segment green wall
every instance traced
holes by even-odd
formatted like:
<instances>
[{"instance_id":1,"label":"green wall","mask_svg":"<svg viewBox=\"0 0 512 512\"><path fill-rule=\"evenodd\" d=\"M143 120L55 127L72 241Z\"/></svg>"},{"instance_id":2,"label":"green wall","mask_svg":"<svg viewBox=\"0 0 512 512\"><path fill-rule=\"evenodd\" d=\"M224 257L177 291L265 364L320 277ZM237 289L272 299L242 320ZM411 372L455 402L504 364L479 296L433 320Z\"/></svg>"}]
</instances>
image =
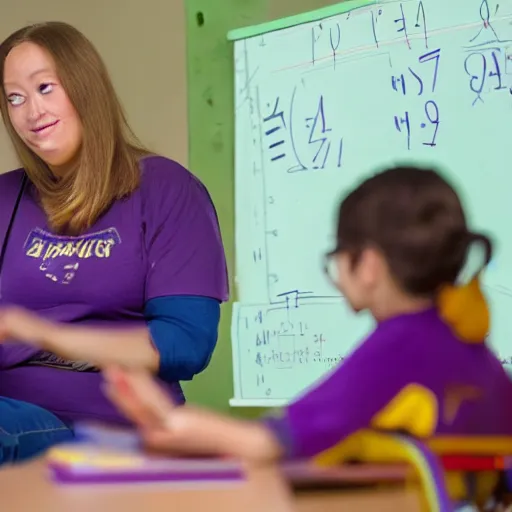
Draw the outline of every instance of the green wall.
<instances>
[{"instance_id":1,"label":"green wall","mask_svg":"<svg viewBox=\"0 0 512 512\"><path fill-rule=\"evenodd\" d=\"M234 113L233 86L233 43L228 42L226 37L229 30L267 21L275 17L310 10L337 2L321 0L184 0L186 9L187 37L187 65L189 132L189 168L201 178L210 191L218 212L230 271L231 300L236 301L236 291L233 280L234 276ZM229 410L229 400L233 395L232 360L230 337L231 304L225 304L223 308L218 345L209 368L192 382L185 385L185 391L190 402L200 403L221 411ZM262 410L234 408L232 412L245 416L255 416Z\"/></svg>"},{"instance_id":2,"label":"green wall","mask_svg":"<svg viewBox=\"0 0 512 512\"><path fill-rule=\"evenodd\" d=\"M231 300L236 300L236 292L234 284L234 170L233 75L232 46L226 39L227 32L231 29L264 20L266 1L256 0L186 0L188 105L189 123L189 168L201 178L210 191L218 212L227 257L230 276ZM228 401L233 395L232 362L230 331L231 303L223 305L218 345L208 369L184 387L189 400L225 411L229 409Z\"/></svg>"}]
</instances>

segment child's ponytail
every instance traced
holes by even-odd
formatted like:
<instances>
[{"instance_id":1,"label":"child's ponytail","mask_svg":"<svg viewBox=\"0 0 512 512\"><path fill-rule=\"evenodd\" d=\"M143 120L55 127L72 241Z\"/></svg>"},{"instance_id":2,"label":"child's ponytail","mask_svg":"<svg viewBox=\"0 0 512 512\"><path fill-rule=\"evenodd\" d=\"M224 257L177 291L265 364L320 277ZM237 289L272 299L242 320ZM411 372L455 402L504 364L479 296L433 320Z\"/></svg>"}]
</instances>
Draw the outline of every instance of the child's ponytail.
<instances>
[{"instance_id":1,"label":"child's ponytail","mask_svg":"<svg viewBox=\"0 0 512 512\"><path fill-rule=\"evenodd\" d=\"M480 275L492 256L492 243L484 234L468 233L467 238L467 248L465 260L456 280L453 284L443 286L438 295L437 301L440 314L444 321L452 327L456 335L466 342L475 343L483 342L488 334L490 326L490 314L487 302L481 288L480 281Z\"/></svg>"}]
</instances>

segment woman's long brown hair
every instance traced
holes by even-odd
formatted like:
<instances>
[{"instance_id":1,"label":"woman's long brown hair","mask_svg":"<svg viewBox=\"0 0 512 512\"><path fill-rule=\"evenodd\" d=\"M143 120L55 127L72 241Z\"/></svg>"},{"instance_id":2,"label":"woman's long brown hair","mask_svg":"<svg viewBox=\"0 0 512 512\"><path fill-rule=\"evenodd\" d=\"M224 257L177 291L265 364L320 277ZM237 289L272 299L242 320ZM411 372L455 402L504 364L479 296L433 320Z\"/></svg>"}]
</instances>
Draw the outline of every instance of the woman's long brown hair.
<instances>
[{"instance_id":1,"label":"woman's long brown hair","mask_svg":"<svg viewBox=\"0 0 512 512\"><path fill-rule=\"evenodd\" d=\"M19 159L30 179L37 189L50 226L57 232L75 235L82 233L94 224L115 200L125 197L137 188L140 180L139 159L149 153L137 139L129 126L103 60L91 42L75 28L63 22L46 22L25 27L15 32L0 45L0 76L3 82L5 60L10 51L23 42L34 43L48 51L54 60L60 81L79 117L83 130L81 147L76 163L76 169L57 179L44 161L31 151L15 131L9 118L7 98L3 86L0 96L0 110Z\"/></svg>"}]
</instances>

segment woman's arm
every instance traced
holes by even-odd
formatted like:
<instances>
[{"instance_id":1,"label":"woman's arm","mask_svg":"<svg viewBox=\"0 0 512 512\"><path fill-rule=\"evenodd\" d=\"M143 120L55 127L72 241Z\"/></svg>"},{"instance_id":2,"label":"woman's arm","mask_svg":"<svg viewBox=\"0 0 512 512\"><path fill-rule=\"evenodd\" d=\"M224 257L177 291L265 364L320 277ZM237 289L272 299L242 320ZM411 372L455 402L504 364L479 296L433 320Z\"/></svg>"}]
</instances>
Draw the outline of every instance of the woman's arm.
<instances>
[{"instance_id":1,"label":"woman's arm","mask_svg":"<svg viewBox=\"0 0 512 512\"><path fill-rule=\"evenodd\" d=\"M144 369L152 373L158 373L159 377L168 382L191 379L207 366L216 344L220 311L220 304L218 300L205 297L181 296L170 296L150 300L146 305L144 313L147 325L139 327L103 328L49 322L25 310L9 308L0 312L0 334L4 330L4 338L14 338L73 361L87 361L101 368L115 364L126 367Z\"/></svg>"},{"instance_id":2,"label":"woman's arm","mask_svg":"<svg viewBox=\"0 0 512 512\"><path fill-rule=\"evenodd\" d=\"M136 368L144 368L150 371L156 372L159 365L159 354L152 344L148 328L144 326L137 328L107 328L89 327L72 324L57 323L45 319L33 312L17 307L5 307L0 310L0 341L13 340L33 346L45 351L49 351L67 359L79 361L86 361L102 367L114 364Z\"/></svg>"},{"instance_id":3,"label":"woman's arm","mask_svg":"<svg viewBox=\"0 0 512 512\"><path fill-rule=\"evenodd\" d=\"M153 373L157 373L160 363L160 355L152 343L148 327L144 326L136 328L104 328L81 326L69 324L55 324L47 331L41 344L43 349L56 354L66 359L77 361L87 361L101 368L114 364L130 368L143 368Z\"/></svg>"}]
</instances>

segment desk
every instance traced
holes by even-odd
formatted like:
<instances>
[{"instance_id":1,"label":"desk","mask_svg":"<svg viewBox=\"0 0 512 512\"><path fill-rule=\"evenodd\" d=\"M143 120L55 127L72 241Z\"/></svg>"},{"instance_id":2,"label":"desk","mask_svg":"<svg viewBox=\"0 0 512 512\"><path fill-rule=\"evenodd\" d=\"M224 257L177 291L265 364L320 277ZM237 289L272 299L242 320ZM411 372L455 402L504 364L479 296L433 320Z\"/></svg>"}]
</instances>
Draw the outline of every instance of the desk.
<instances>
[{"instance_id":1,"label":"desk","mask_svg":"<svg viewBox=\"0 0 512 512\"><path fill-rule=\"evenodd\" d=\"M368 492L351 490L334 494L321 492L301 494L294 497L284 483L277 468L273 467L250 470L248 482L176 489L169 485L113 486L98 487L86 486L67 487L55 485L49 480L42 459L27 464L0 470L0 492L2 509L11 512L25 512L33 510L40 512L170 512L260 512L265 509L274 512L337 512L341 509L355 512L373 510L384 512L419 512L418 498L414 492L400 487Z\"/></svg>"}]
</instances>

